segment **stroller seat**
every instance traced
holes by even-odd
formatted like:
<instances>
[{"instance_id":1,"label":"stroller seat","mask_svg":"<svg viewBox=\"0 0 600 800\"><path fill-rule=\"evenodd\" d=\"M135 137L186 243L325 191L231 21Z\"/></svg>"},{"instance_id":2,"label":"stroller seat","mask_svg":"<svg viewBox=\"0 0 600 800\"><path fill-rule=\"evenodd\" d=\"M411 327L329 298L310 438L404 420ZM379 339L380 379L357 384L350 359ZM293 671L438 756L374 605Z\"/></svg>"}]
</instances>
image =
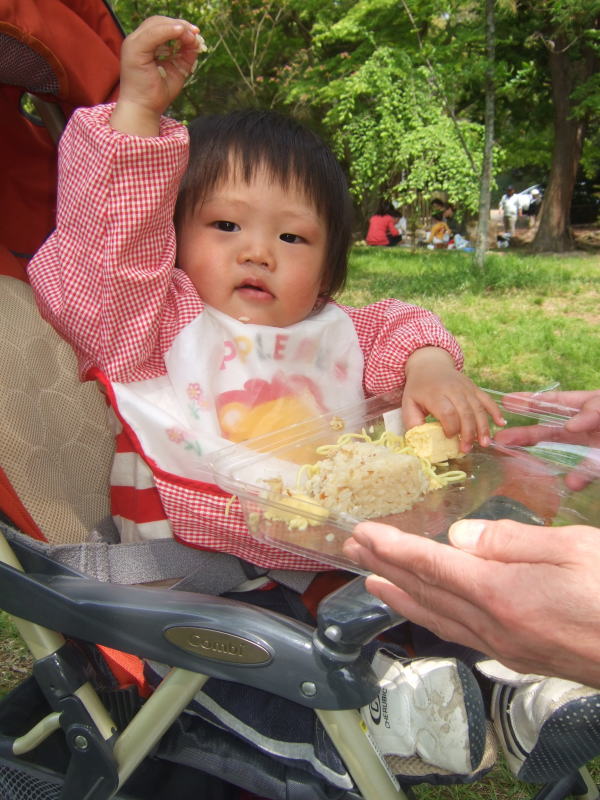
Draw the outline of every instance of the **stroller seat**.
<instances>
[{"instance_id":1,"label":"stroller seat","mask_svg":"<svg viewBox=\"0 0 600 800\"><path fill-rule=\"evenodd\" d=\"M3 507L12 524L3 526L2 551L1 607L18 618L17 624L35 660L33 671L45 699L36 690L34 707L47 706L47 713L24 733L20 719L15 730L11 718L3 732L4 770L12 782L11 764L63 729L72 752L65 776L49 773L44 764L31 781L48 784L49 797L111 797L169 729L209 675L276 690L287 698L319 710L329 726L328 714L343 715L331 725L364 739L355 708L370 701L378 690L367 660L360 656L359 641L354 641L357 659L349 666L346 652L334 668L335 654L318 654L313 645L313 631L305 624L234 601L182 592L117 586L89 578L50 557L67 547L69 554L87 539L89 530L107 514L107 485L112 441L107 428L104 401L95 385L79 384L71 350L39 317L27 285L13 277L0 277L3 341L0 375L4 387L16 387L2 393L3 445ZM91 667L79 664L84 641L98 643L175 666L130 723L128 713L115 723L87 679ZM369 638L396 620L386 609L380 609L371 632L353 631L349 640ZM384 784L389 780L374 754L369 779L379 770ZM308 791L310 776L303 776L304 796L320 797L317 785ZM391 784L372 797L402 797ZM3 787L2 798L11 798L9 785ZM66 642L58 630L78 641ZM92 775L95 789L85 784ZM329 627L332 621L327 617L321 626ZM17 689L17 697L32 692ZM58 763L66 764L64 749Z\"/></svg>"},{"instance_id":2,"label":"stroller seat","mask_svg":"<svg viewBox=\"0 0 600 800\"><path fill-rule=\"evenodd\" d=\"M38 314L30 287L22 281L3 275L0 279L2 298L3 357L0 361L0 378L3 388L0 403L1 418L13 422L3 427L2 491L12 519L29 535L52 544L72 544L83 542L96 524L110 514L107 489L114 442L107 424L107 408L95 384L79 384L74 356L70 347L50 330ZM17 496L11 506L9 494L12 490Z\"/></svg>"},{"instance_id":3,"label":"stroller seat","mask_svg":"<svg viewBox=\"0 0 600 800\"><path fill-rule=\"evenodd\" d=\"M187 747L174 745L176 735L199 744L199 724L171 727L210 675L276 691L288 699L316 709L345 747L360 754L359 774L368 767L370 785L379 785L372 797L401 797L375 754L365 760L365 740L355 708L368 703L378 690L367 660L360 655L360 643L397 621L384 607L372 619L372 632L361 630L350 635L357 658L350 666L345 652L337 664L334 650L326 657L314 650L313 631L306 624L238 602L177 591L108 585L96 548L121 551L107 561L136 560L141 548L89 540L89 532L109 515L107 486L113 443L103 397L96 385L79 383L73 351L39 316L28 284L5 274L0 277L2 344L0 366L3 449L1 495L4 516L0 592L0 607L18 618L17 625L32 653L37 687L18 688L5 707L2 743L6 757L0 777L3 798L21 797L12 784L32 782L41 797L112 797L169 728L173 728L164 746L170 758ZM87 680L91 667L80 663L82 651L90 658L90 641L105 646L104 654L121 650L175 666L141 708L135 687L128 687L116 723L112 703L118 692L114 678L110 712L100 703L96 690ZM271 769L271 783L298 785L297 797L360 796L351 780L342 794L339 787L322 788L317 780L288 768ZM182 577L181 562L149 576ZM234 761L246 757L244 744L226 745ZM12 709L21 700L32 708L15 721ZM211 748L225 748L225 737L213 728ZM21 761L42 746L41 766ZM253 771L268 770L267 759L256 753ZM50 770L44 755L47 749L64 772ZM104 581L84 577L81 566L92 568ZM334 622L345 625L345 613L334 608ZM55 744L60 727L66 735L67 747ZM195 551L169 542L184 551L188 565ZM359 608L373 599L358 592ZM94 651L95 674L103 658ZM274 791L265 777L261 791ZM99 670L104 678L110 671L104 663ZM222 768L226 760L222 753L216 760ZM320 627L332 624L327 614ZM81 751L82 735L88 743Z\"/></svg>"},{"instance_id":4,"label":"stroller seat","mask_svg":"<svg viewBox=\"0 0 600 800\"><path fill-rule=\"evenodd\" d=\"M28 284L14 277L0 276L2 342L0 350L0 378L11 391L0 392L3 439L2 507L7 521L0 529L0 607L17 618L17 625L34 658L34 681L28 680L0 704L0 795L7 800L24 798L159 798L157 769L173 774L188 787L202 785L208 797L242 797L231 792L236 784L265 798L370 800L412 797L412 788L396 783L365 735L356 709L370 702L379 690L366 653L368 642L400 621L390 609L365 592L362 577L350 582L321 601L316 627L239 601L184 591L109 584L110 571L95 571L102 579L86 577L81 566L95 570L101 560L94 548L115 553L107 562L136 559L141 549L90 538L89 532L108 514L107 487L112 444L103 397L95 385L78 383L74 354L38 314ZM316 716L340 766L331 783L306 767L305 758L277 761L224 729L221 720L185 710L210 677L233 689L283 698L285 708ZM129 684L120 686L111 667L117 653L134 654L117 661L121 674L129 658L139 669L140 659L171 665L151 697L142 697L132 670ZM586 771L569 777L569 787L551 797L567 797L574 784L581 798L598 797ZM185 575L176 559L166 570L171 578ZM189 560L195 552L171 541ZM488 756L490 767L496 758L494 750ZM233 782L223 789L220 778Z\"/></svg>"},{"instance_id":5,"label":"stroller seat","mask_svg":"<svg viewBox=\"0 0 600 800\"><path fill-rule=\"evenodd\" d=\"M170 539L134 545L119 544L109 523L108 479L114 444L103 396L95 385L78 382L73 352L39 316L22 266L52 228L55 173L53 137L22 110L24 88L53 108L39 111L55 121L78 106L109 100L116 87L121 31L105 3L86 0L0 0L0 107L11 123L3 154L0 237L0 355L2 455L0 479L0 608L12 616L34 659L33 674L0 702L0 795L3 800L95 800L200 796L207 799L257 797L293 800L389 800L413 796L411 787L399 785L366 738L357 709L375 698L379 688L367 654L369 643L399 621L390 609L365 592L362 578L355 579L321 601L315 626L235 599L214 596L246 576L243 565L213 553L209 558ZM320 736L335 752L338 771L327 780L307 767L304 757L276 761L240 737L186 709L209 680L283 699L293 715L307 712L318 721ZM195 592L135 585L185 579L192 571L204 578L200 594L197 582L183 584ZM590 800L599 796L583 772L557 797L565 797L573 786ZM147 662L169 665L151 692L143 671ZM32 52L33 73L14 69L15 58ZM78 55L87 48L89 57L82 68ZM66 79L75 70L78 80Z\"/></svg>"},{"instance_id":6,"label":"stroller seat","mask_svg":"<svg viewBox=\"0 0 600 800\"><path fill-rule=\"evenodd\" d=\"M97 567L106 550L116 553L106 561L140 561L140 548L89 540L89 532L108 516L108 476L113 445L104 400L96 385L79 383L73 351L39 316L29 287L23 280L0 275L1 340L0 367L3 444L2 507L10 525L5 525L0 570L0 607L19 618L18 626L34 657L35 684L19 688L0 709L0 742L5 757L0 777L3 798L20 798L12 784L32 780L44 797L127 797L129 778L139 787L139 763L145 774L155 775L156 759L177 764L191 783L210 780L205 773L232 778L232 762L244 765L235 780L265 797L373 799L410 796L411 790L395 784L362 731L356 709L372 700L378 689L363 648L374 636L399 622L393 613L365 592L359 578L322 602L316 632L306 624L236 601L185 592L131 587L107 583L111 573ZM331 785L300 768L276 762L239 739L194 714L182 713L210 676L297 703L296 715L315 711L339 753L342 766ZM150 699L143 704L135 684L120 689L109 668L116 650L173 666ZM185 576L177 559L164 571L150 572L150 578ZM345 632L337 643L326 635L334 627ZM187 570L195 551L170 543L184 551ZM41 765L22 761L41 750ZM22 702L24 707L15 723L14 707ZM67 742L58 746L59 728ZM135 571L130 584L145 576ZM82 576L93 570L96 580Z\"/></svg>"}]
</instances>

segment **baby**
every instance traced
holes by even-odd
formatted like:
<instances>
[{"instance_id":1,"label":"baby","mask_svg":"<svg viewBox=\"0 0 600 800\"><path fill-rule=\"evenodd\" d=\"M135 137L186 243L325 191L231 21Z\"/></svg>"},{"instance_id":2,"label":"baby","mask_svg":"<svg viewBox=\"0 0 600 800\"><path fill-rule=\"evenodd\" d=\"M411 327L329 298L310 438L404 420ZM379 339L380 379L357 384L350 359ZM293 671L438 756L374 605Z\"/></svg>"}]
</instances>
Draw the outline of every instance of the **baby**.
<instances>
[{"instance_id":1,"label":"baby","mask_svg":"<svg viewBox=\"0 0 600 800\"><path fill-rule=\"evenodd\" d=\"M316 564L256 543L248 534L238 505L213 484L198 455L396 387L403 387L404 422L409 427L423 421L428 412L439 419L448 435L460 433L463 450L488 441L488 414L501 425L497 406L459 371L463 361L457 343L431 312L390 298L360 309L337 306L330 298L344 285L351 230L351 204L342 170L328 147L314 134L288 118L259 110L198 119L187 127L161 115L183 87L201 47L196 26L185 21L152 16L123 43L120 94L117 104L77 110L61 139L57 227L30 264L29 277L43 315L77 351L82 378L100 380L119 421L112 485L112 511L123 541L172 535L191 546L226 551L262 566L314 569Z\"/></svg>"},{"instance_id":2,"label":"baby","mask_svg":"<svg viewBox=\"0 0 600 800\"><path fill-rule=\"evenodd\" d=\"M344 307L331 299L344 285L351 234L351 204L343 172L329 148L313 133L285 116L259 110L197 119L188 128L162 114L184 86L201 46L197 27L185 21L152 16L123 42L120 93L117 103L75 111L60 142L57 227L30 264L28 272L41 312L77 352L82 379L100 380L119 425L112 476L112 511L123 541L172 535L190 546L227 552L265 568L312 570L328 567L256 542L248 533L237 502L213 484L204 456L226 445L395 388L403 388L403 417L407 428L422 423L429 413L439 419L447 436L459 434L465 453L477 439L484 446L490 441L488 415L501 426L501 414L491 399L460 372L463 360L457 343L430 311L391 298L363 308ZM440 681L465 699L474 680L451 659L425 660L406 665L381 657L381 670L404 687L395 693L400 716L396 729L410 737L400 748L457 773L469 773L480 761L466 728L475 724L462 702L448 736L425 702L408 729L401 713L410 682L433 689ZM425 725L440 732L432 752L412 740Z\"/></svg>"}]
</instances>

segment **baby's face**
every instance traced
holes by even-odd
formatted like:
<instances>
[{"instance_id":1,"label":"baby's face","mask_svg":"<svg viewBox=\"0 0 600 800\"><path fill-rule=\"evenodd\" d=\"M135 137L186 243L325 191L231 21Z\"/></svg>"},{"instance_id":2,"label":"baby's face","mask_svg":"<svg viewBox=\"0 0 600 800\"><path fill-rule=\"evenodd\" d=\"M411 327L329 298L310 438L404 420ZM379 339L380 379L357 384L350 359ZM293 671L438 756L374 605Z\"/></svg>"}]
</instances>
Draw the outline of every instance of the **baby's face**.
<instances>
[{"instance_id":1,"label":"baby's face","mask_svg":"<svg viewBox=\"0 0 600 800\"><path fill-rule=\"evenodd\" d=\"M327 238L325 225L314 207L300 189L273 183L265 171L258 171L250 184L234 176L218 185L181 227L178 238L178 263L188 275L205 303L230 316L246 322L277 327L286 327L306 318L311 312L322 289Z\"/></svg>"}]
</instances>

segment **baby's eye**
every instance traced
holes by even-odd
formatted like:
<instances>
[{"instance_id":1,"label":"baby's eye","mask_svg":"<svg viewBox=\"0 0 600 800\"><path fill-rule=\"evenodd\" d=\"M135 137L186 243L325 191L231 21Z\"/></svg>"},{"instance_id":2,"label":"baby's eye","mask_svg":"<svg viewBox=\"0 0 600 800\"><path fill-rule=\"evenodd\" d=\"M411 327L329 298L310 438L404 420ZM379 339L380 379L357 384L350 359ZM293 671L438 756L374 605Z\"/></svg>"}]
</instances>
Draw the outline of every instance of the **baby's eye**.
<instances>
[{"instance_id":1,"label":"baby's eye","mask_svg":"<svg viewBox=\"0 0 600 800\"><path fill-rule=\"evenodd\" d=\"M279 236L282 241L293 244L298 243L302 243L306 241L303 237L295 234L289 233L284 233Z\"/></svg>"},{"instance_id":2,"label":"baby's eye","mask_svg":"<svg viewBox=\"0 0 600 800\"><path fill-rule=\"evenodd\" d=\"M226 232L234 232L239 230L239 226L235 223L230 221L222 220L218 220L213 223L214 227L219 230Z\"/></svg>"}]
</instances>

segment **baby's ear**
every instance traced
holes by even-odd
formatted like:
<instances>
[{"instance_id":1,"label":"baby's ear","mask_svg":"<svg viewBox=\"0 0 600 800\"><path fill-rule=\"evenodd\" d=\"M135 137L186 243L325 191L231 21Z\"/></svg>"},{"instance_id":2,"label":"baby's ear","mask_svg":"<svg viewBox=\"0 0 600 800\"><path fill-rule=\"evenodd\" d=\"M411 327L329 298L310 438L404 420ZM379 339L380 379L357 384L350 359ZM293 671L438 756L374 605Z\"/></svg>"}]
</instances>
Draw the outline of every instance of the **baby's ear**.
<instances>
[{"instance_id":1,"label":"baby's ear","mask_svg":"<svg viewBox=\"0 0 600 800\"><path fill-rule=\"evenodd\" d=\"M331 284L331 279L328 274L324 273L321 279L319 290L319 296L323 296L326 298L328 298L330 294Z\"/></svg>"},{"instance_id":2,"label":"baby's ear","mask_svg":"<svg viewBox=\"0 0 600 800\"><path fill-rule=\"evenodd\" d=\"M329 299L329 292L320 292L317 297L314 305L312 311L313 314L318 312L322 310L327 303Z\"/></svg>"}]
</instances>

